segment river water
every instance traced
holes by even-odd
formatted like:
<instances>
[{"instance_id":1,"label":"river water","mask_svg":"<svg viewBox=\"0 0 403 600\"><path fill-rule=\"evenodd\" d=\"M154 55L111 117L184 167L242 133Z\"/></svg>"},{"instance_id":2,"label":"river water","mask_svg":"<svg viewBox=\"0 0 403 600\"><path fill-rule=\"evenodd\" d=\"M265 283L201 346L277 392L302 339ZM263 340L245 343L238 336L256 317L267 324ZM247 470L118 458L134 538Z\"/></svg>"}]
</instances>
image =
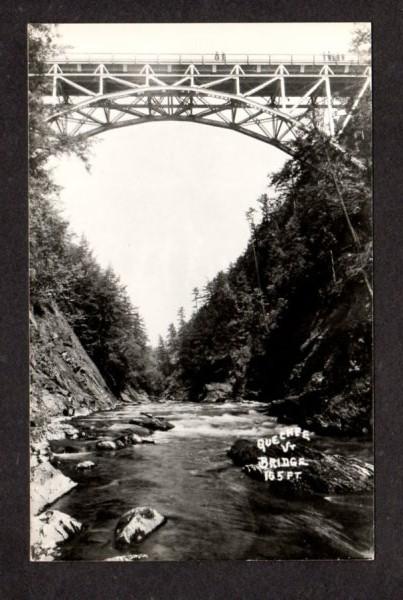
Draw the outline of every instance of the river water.
<instances>
[{"instance_id":1,"label":"river water","mask_svg":"<svg viewBox=\"0 0 403 600\"><path fill-rule=\"evenodd\" d=\"M196 404L169 402L126 407L74 419L72 423L78 426L94 426L101 436L113 431L143 411L165 417L175 425L174 430L153 433L156 444L137 445L114 452L86 451L60 455L61 470L80 484L51 507L67 513L85 524L84 532L64 547L61 560L102 560L123 554L113 544L113 534L117 521L124 512L136 506L151 506L168 518L167 522L130 552L145 555L143 560L266 559L301 559L368 558L372 556L372 528L373 512L371 495L338 496L297 500L285 500L269 494L267 484L250 479L227 457L226 452L237 438L267 437L282 428L275 420L259 412L257 403ZM328 440L317 437L311 442L324 450L371 460L371 447L361 441ZM80 473L75 470L76 463L90 459L97 464L93 470Z\"/></svg>"}]
</instances>

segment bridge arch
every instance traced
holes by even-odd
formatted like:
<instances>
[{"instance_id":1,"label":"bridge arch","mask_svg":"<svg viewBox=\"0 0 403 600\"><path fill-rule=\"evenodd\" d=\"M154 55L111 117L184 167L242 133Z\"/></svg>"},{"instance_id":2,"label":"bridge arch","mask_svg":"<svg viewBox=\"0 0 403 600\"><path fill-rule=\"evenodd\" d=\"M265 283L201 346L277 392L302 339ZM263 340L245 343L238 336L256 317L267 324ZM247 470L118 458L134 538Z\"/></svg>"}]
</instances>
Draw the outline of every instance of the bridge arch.
<instances>
[{"instance_id":1,"label":"bridge arch","mask_svg":"<svg viewBox=\"0 0 403 600\"><path fill-rule=\"evenodd\" d=\"M315 114L315 124L331 139L334 146L342 151L335 141L352 117L361 99L370 88L370 74L369 57L333 57L329 62L325 57L309 56L228 55L218 65L215 58L207 55L177 56L169 55L143 58L139 56L112 56L108 62L101 62L95 57L55 59L49 63L45 78L48 84L49 123L56 130L71 136L90 137L113 129L150 122L169 121L192 122L230 129L272 145L289 154L293 154L292 143L312 127L312 115ZM40 76L30 72L30 77Z\"/></svg>"},{"instance_id":2,"label":"bridge arch","mask_svg":"<svg viewBox=\"0 0 403 600\"><path fill-rule=\"evenodd\" d=\"M247 97L194 86L178 86L174 89L175 94L181 94L179 101L173 102L172 89L165 86L147 86L128 91L98 95L64 107L54 112L47 118L48 122L58 124L61 131L60 123L64 121L64 132L83 137L91 137L114 129L151 122L171 121L199 123L233 130L270 144L287 153L291 153L289 142L291 135L294 140L298 134L309 131L307 126L301 121L273 106L267 105ZM288 144L281 141L287 136ZM69 123L73 128L68 131ZM99 118L102 112L104 119Z\"/></svg>"}]
</instances>

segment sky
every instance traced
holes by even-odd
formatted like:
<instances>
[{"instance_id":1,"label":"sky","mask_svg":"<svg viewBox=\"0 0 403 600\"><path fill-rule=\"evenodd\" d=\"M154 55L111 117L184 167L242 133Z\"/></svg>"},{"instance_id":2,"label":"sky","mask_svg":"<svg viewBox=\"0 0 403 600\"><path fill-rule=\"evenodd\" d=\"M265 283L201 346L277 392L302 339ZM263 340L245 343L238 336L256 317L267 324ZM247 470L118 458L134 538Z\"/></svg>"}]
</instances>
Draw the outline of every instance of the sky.
<instances>
[{"instance_id":1,"label":"sky","mask_svg":"<svg viewBox=\"0 0 403 600\"><path fill-rule=\"evenodd\" d=\"M201 287L221 269L226 269L245 249L249 233L245 213L262 193L268 192L268 174L281 168L288 156L271 146L233 131L191 123L164 122L143 124L111 131L95 138L91 161L91 173L87 172L78 159L63 157L54 167L55 180L62 187L60 205L74 232L85 236L102 266L111 266L126 286L130 297L144 319L150 341L155 346L159 334L165 335L170 322L176 322L179 307L183 306L188 318L192 311L192 289ZM324 52L345 53L349 50L353 23L269 24L211 24L74 24L58 25L59 43L68 47L66 52L199 53L320 53Z\"/></svg>"}]
</instances>

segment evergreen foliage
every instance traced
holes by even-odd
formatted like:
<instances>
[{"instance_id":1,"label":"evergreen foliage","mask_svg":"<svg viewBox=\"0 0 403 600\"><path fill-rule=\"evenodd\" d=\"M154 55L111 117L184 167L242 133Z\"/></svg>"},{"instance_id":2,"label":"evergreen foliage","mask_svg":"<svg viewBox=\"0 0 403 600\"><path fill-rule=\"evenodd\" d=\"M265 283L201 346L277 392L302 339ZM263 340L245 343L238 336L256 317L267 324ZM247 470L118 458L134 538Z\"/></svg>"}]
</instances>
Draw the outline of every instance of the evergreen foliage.
<instances>
[{"instance_id":1,"label":"evergreen foliage","mask_svg":"<svg viewBox=\"0 0 403 600\"><path fill-rule=\"evenodd\" d=\"M258 201L259 208L247 212L251 233L247 249L227 271L219 273L207 286L202 306L198 306L176 340L177 364L171 373L176 385L171 384L172 391L182 386L194 400L204 399L208 383L230 383L234 398L250 397L270 401L288 396L309 397L312 403L326 402L338 394L345 394L354 410L354 398L361 404L368 422L371 405L372 239L370 134L371 130L370 107L363 106L359 123L346 129L340 142L348 150L346 154L338 152L326 138L313 128L312 132L293 146L294 156L271 180L277 194L275 201L263 195ZM350 161L350 153L362 160L367 168L363 171Z\"/></svg>"}]
</instances>

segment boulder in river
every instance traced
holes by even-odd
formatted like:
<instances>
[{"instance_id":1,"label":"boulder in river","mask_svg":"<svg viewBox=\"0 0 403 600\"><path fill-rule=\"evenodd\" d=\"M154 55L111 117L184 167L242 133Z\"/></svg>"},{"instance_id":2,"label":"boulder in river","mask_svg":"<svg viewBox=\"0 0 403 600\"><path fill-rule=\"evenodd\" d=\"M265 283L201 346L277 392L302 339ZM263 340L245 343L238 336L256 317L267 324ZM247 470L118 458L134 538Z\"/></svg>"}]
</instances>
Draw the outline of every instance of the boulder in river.
<instances>
[{"instance_id":1,"label":"boulder in river","mask_svg":"<svg viewBox=\"0 0 403 600\"><path fill-rule=\"evenodd\" d=\"M89 460L85 461L84 461L77 464L76 467L77 470L88 470L93 468L94 466L95 468L95 463Z\"/></svg>"},{"instance_id":2,"label":"boulder in river","mask_svg":"<svg viewBox=\"0 0 403 600\"><path fill-rule=\"evenodd\" d=\"M269 458L278 458L282 456L288 456L280 444L273 444L263 452L258 446L256 441L241 438L236 440L227 453L236 466L244 466L248 464L257 464L259 456L265 455ZM299 436L287 437L287 441L296 445L292 452L292 456L303 457L313 459L320 459L322 453L309 445L310 442Z\"/></svg>"},{"instance_id":3,"label":"boulder in river","mask_svg":"<svg viewBox=\"0 0 403 600\"><path fill-rule=\"evenodd\" d=\"M52 503L72 489L78 484L64 475L61 471L57 469L48 461L39 464L31 469L31 513L35 515L42 511L48 505Z\"/></svg>"},{"instance_id":4,"label":"boulder in river","mask_svg":"<svg viewBox=\"0 0 403 600\"><path fill-rule=\"evenodd\" d=\"M132 424L140 426L152 431L157 430L166 431L174 428L174 425L164 418L154 416L148 413L141 413L139 417L134 418L129 421Z\"/></svg>"},{"instance_id":5,"label":"boulder in river","mask_svg":"<svg viewBox=\"0 0 403 600\"><path fill-rule=\"evenodd\" d=\"M79 431L79 438L89 440L94 440L96 439L98 434L96 429L93 425L89 427L83 428Z\"/></svg>"},{"instance_id":6,"label":"boulder in river","mask_svg":"<svg viewBox=\"0 0 403 600\"><path fill-rule=\"evenodd\" d=\"M129 443L133 444L133 445L142 443L143 439L142 437L135 433L131 433L128 437Z\"/></svg>"},{"instance_id":7,"label":"boulder in river","mask_svg":"<svg viewBox=\"0 0 403 600\"><path fill-rule=\"evenodd\" d=\"M235 465L239 466L243 466L247 464L256 464L258 461L258 456L262 454L257 446L256 442L252 442L251 440L241 438L236 440L228 451L227 454L231 459Z\"/></svg>"},{"instance_id":8,"label":"boulder in river","mask_svg":"<svg viewBox=\"0 0 403 600\"><path fill-rule=\"evenodd\" d=\"M33 559L41 561L51 561L58 556L59 544L66 541L79 533L82 529L82 524L78 521L67 514L56 510L49 510L31 518L31 550Z\"/></svg>"},{"instance_id":9,"label":"boulder in river","mask_svg":"<svg viewBox=\"0 0 403 600\"><path fill-rule=\"evenodd\" d=\"M128 423L113 423L107 430L109 434L113 435L117 434L118 435L126 435L131 433L135 433L140 436L145 436L150 435L150 432L147 428Z\"/></svg>"},{"instance_id":10,"label":"boulder in river","mask_svg":"<svg viewBox=\"0 0 403 600\"><path fill-rule=\"evenodd\" d=\"M256 442L245 440L237 440L228 453L234 463L243 467L243 471L252 478L265 481L270 491L285 496L320 494L345 494L370 492L373 488L373 465L362 460L336 454L327 454L310 446L301 440L292 452L284 452L279 444L268 447L264 453L258 448ZM263 466L258 463L258 456L265 456L268 460L273 459L279 461L278 466L272 467ZM301 461L298 466L284 466L282 465L292 457ZM293 474L288 476L287 472Z\"/></svg>"},{"instance_id":11,"label":"boulder in river","mask_svg":"<svg viewBox=\"0 0 403 600\"><path fill-rule=\"evenodd\" d=\"M102 440L98 442L97 441L96 447L99 451L100 450L112 451L117 449L117 446L115 442L110 440Z\"/></svg>"},{"instance_id":12,"label":"boulder in river","mask_svg":"<svg viewBox=\"0 0 403 600\"><path fill-rule=\"evenodd\" d=\"M119 436L115 441L118 447L126 447L128 446L142 443L142 437L135 433L128 432L123 435Z\"/></svg>"},{"instance_id":13,"label":"boulder in river","mask_svg":"<svg viewBox=\"0 0 403 600\"><path fill-rule=\"evenodd\" d=\"M115 542L118 547L127 546L141 542L151 533L166 522L166 518L153 508L142 506L130 510L123 515L118 522L115 531Z\"/></svg>"}]
</instances>

